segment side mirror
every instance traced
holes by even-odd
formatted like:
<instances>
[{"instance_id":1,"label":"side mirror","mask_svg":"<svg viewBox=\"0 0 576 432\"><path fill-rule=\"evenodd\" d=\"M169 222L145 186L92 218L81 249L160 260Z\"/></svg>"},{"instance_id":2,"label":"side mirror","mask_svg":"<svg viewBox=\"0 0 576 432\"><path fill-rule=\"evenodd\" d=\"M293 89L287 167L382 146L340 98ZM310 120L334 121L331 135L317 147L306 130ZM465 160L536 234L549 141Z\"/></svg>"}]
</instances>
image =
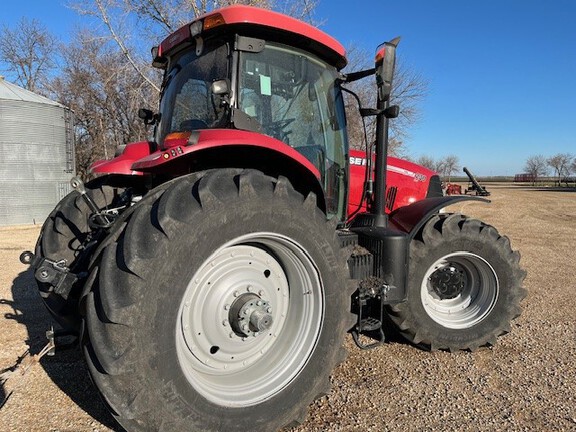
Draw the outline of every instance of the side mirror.
<instances>
[{"instance_id":1,"label":"side mirror","mask_svg":"<svg viewBox=\"0 0 576 432\"><path fill-rule=\"evenodd\" d=\"M218 112L223 108L230 107L230 81L227 79L221 79L213 82L210 88L212 102L214 109L216 115L219 116Z\"/></svg>"},{"instance_id":2,"label":"side mirror","mask_svg":"<svg viewBox=\"0 0 576 432\"><path fill-rule=\"evenodd\" d=\"M152 47L151 51L152 59L152 66L159 69L166 69L167 63L167 59L161 55L161 51L159 46L154 46L156 47Z\"/></svg>"},{"instance_id":3,"label":"side mirror","mask_svg":"<svg viewBox=\"0 0 576 432\"><path fill-rule=\"evenodd\" d=\"M230 94L230 85L228 80L226 79L221 79L213 82L210 89L212 94L221 96Z\"/></svg>"},{"instance_id":4,"label":"side mirror","mask_svg":"<svg viewBox=\"0 0 576 432\"><path fill-rule=\"evenodd\" d=\"M159 120L161 115L153 113L150 109L142 108L138 110L138 117L144 121L145 125L152 125L156 124Z\"/></svg>"},{"instance_id":5,"label":"side mirror","mask_svg":"<svg viewBox=\"0 0 576 432\"><path fill-rule=\"evenodd\" d=\"M392 85L395 63L396 48L400 40L400 36L391 41L381 44L377 49L375 61L376 78L378 89L378 98L382 101L388 101L392 90Z\"/></svg>"}]
</instances>

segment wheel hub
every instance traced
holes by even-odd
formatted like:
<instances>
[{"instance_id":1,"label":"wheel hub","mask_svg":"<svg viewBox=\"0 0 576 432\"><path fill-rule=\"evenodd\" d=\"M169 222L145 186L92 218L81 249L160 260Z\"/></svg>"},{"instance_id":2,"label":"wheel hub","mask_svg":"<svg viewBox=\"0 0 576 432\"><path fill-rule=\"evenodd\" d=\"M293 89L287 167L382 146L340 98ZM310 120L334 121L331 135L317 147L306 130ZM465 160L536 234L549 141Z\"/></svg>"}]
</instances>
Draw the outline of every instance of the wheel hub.
<instances>
[{"instance_id":1,"label":"wheel hub","mask_svg":"<svg viewBox=\"0 0 576 432\"><path fill-rule=\"evenodd\" d=\"M269 330L273 323L272 309L269 303L256 294L249 293L242 295L235 300L230 309L229 318L230 325L237 335L243 337L256 337L262 332Z\"/></svg>"},{"instance_id":2,"label":"wheel hub","mask_svg":"<svg viewBox=\"0 0 576 432\"><path fill-rule=\"evenodd\" d=\"M467 281L465 273L463 270L452 265L447 266L437 270L431 275L429 279L434 292L438 295L441 300L453 299L462 293L466 285Z\"/></svg>"}]
</instances>

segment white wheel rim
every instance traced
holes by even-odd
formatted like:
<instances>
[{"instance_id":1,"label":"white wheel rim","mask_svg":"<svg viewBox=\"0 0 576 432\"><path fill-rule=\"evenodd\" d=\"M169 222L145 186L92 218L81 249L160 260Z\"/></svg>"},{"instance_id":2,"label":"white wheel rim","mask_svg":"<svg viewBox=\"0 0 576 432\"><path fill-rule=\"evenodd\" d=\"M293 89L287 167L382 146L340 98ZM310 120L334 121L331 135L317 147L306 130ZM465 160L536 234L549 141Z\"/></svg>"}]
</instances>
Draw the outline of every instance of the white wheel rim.
<instances>
[{"instance_id":1,"label":"white wheel rim","mask_svg":"<svg viewBox=\"0 0 576 432\"><path fill-rule=\"evenodd\" d=\"M428 316L436 322L449 329L463 329L472 327L486 318L495 306L499 291L499 281L496 273L492 266L483 258L475 254L464 251L459 251L444 256L433 263L425 274L421 284L421 298L423 306ZM443 298L434 283L434 275L441 271L445 271L450 269L457 273L462 274L462 282L463 286L460 292L452 298Z\"/></svg>"},{"instance_id":2,"label":"white wheel rim","mask_svg":"<svg viewBox=\"0 0 576 432\"><path fill-rule=\"evenodd\" d=\"M272 397L289 385L304 368L314 350L322 327L324 307L324 295L319 272L310 256L302 246L287 237L272 233L255 233L240 237L222 246L200 266L188 284L179 309L176 330L176 342L178 358L186 379L203 396L210 401L223 406L238 407L255 405ZM244 320L238 310L250 317L265 315L271 319L262 319L262 331L254 331L250 320ZM240 329L249 324L247 331Z\"/></svg>"}]
</instances>

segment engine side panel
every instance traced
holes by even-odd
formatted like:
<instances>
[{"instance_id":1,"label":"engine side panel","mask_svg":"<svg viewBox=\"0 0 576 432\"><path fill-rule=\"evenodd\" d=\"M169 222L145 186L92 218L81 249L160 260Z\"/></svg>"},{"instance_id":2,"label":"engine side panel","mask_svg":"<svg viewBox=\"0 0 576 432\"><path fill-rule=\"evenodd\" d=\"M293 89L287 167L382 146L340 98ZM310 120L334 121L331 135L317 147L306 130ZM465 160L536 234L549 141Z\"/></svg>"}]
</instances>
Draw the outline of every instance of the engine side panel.
<instances>
[{"instance_id":1,"label":"engine side panel","mask_svg":"<svg viewBox=\"0 0 576 432\"><path fill-rule=\"evenodd\" d=\"M402 159L389 157L387 169L387 188L386 211L389 213L397 209L411 204L427 197L431 178L437 174L426 168ZM348 207L348 214L351 214L357 210L361 201L366 171L366 153L358 150L350 150L350 185ZM361 206L360 211L366 211L365 203Z\"/></svg>"}]
</instances>

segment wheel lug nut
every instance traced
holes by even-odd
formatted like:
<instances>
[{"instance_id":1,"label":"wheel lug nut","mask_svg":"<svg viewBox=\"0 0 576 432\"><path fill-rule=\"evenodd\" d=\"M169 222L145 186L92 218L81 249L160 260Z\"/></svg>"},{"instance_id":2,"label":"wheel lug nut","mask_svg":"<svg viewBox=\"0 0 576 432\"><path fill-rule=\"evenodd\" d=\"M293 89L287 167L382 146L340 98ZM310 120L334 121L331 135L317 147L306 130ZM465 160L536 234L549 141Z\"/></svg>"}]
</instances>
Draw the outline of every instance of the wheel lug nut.
<instances>
[{"instance_id":1,"label":"wheel lug nut","mask_svg":"<svg viewBox=\"0 0 576 432\"><path fill-rule=\"evenodd\" d=\"M261 300L258 300L256 304L258 306L262 306L262 304L263 304Z\"/></svg>"},{"instance_id":2,"label":"wheel lug nut","mask_svg":"<svg viewBox=\"0 0 576 432\"><path fill-rule=\"evenodd\" d=\"M224 307L225 310L229 310L230 309L230 305L228 304L227 303Z\"/></svg>"},{"instance_id":3,"label":"wheel lug nut","mask_svg":"<svg viewBox=\"0 0 576 432\"><path fill-rule=\"evenodd\" d=\"M233 293L234 297L237 297L241 294L237 291L236 291Z\"/></svg>"},{"instance_id":4,"label":"wheel lug nut","mask_svg":"<svg viewBox=\"0 0 576 432\"><path fill-rule=\"evenodd\" d=\"M251 285L248 285L247 290L248 292L252 292L253 288Z\"/></svg>"},{"instance_id":5,"label":"wheel lug nut","mask_svg":"<svg viewBox=\"0 0 576 432\"><path fill-rule=\"evenodd\" d=\"M272 312L272 308L270 307L269 307L266 309L267 313L271 313Z\"/></svg>"},{"instance_id":6,"label":"wheel lug nut","mask_svg":"<svg viewBox=\"0 0 576 432\"><path fill-rule=\"evenodd\" d=\"M229 335L230 338L234 338L235 334L234 332L230 332Z\"/></svg>"},{"instance_id":7,"label":"wheel lug nut","mask_svg":"<svg viewBox=\"0 0 576 432\"><path fill-rule=\"evenodd\" d=\"M222 323L223 326L227 326L228 322L227 320L223 320Z\"/></svg>"}]
</instances>

